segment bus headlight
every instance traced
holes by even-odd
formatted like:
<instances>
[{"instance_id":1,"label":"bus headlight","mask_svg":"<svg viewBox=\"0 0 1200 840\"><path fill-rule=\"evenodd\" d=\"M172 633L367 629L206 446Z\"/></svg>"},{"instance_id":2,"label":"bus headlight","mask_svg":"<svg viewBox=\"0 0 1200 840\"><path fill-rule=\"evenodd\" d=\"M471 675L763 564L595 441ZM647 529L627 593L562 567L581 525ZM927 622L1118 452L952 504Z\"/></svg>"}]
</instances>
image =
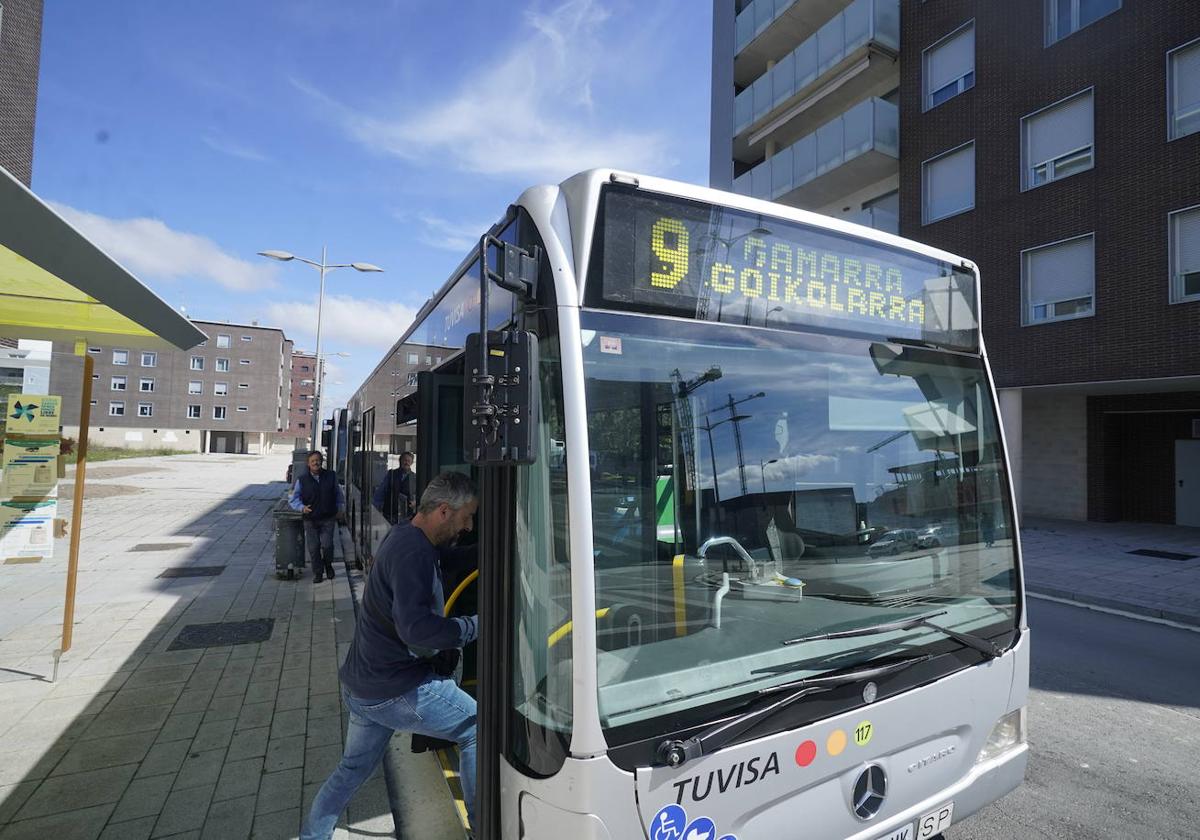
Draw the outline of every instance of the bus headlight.
<instances>
[{"instance_id":1,"label":"bus headlight","mask_svg":"<svg viewBox=\"0 0 1200 840\"><path fill-rule=\"evenodd\" d=\"M995 725L984 747L977 758L976 765L992 760L1025 743L1026 739L1026 710L1024 706L1003 716Z\"/></svg>"}]
</instances>

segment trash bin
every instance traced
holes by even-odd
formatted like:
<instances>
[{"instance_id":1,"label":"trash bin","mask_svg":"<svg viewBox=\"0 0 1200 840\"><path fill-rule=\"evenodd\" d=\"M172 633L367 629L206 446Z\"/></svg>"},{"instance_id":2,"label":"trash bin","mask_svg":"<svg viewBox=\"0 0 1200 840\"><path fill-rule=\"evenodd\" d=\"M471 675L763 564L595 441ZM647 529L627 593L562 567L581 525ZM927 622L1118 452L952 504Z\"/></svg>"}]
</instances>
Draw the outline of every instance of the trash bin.
<instances>
[{"instance_id":1,"label":"trash bin","mask_svg":"<svg viewBox=\"0 0 1200 840\"><path fill-rule=\"evenodd\" d=\"M292 483L307 471L307 458L310 451L306 448L295 448L292 453L292 458L291 471L289 475L289 483Z\"/></svg>"},{"instance_id":2,"label":"trash bin","mask_svg":"<svg viewBox=\"0 0 1200 840\"><path fill-rule=\"evenodd\" d=\"M275 533L275 561L277 577L292 579L302 572L305 562L305 540L302 514L289 508L286 496L274 509Z\"/></svg>"}]
</instances>

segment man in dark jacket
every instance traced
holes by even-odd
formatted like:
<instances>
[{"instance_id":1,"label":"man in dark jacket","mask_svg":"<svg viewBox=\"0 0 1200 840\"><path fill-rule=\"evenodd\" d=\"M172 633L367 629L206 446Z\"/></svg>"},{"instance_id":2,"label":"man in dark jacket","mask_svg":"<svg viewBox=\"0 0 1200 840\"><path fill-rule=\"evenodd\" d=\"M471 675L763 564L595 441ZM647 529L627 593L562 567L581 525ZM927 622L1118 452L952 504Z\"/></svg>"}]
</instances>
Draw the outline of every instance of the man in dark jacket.
<instances>
[{"instance_id":1,"label":"man in dark jacket","mask_svg":"<svg viewBox=\"0 0 1200 840\"><path fill-rule=\"evenodd\" d=\"M334 579L333 556L333 538L336 520L344 519L345 499L335 473L322 468L323 455L315 450L309 454L307 460L308 470L298 477L294 484L289 504L292 509L303 512L304 531L308 557L313 569L313 583L323 582L323 571L330 579Z\"/></svg>"},{"instance_id":2,"label":"man in dark jacket","mask_svg":"<svg viewBox=\"0 0 1200 840\"><path fill-rule=\"evenodd\" d=\"M472 530L477 501L475 488L464 474L449 472L437 476L425 489L413 520L393 528L379 547L372 571L367 579L351 645L339 673L350 722L340 763L315 796L301 836L305 840L330 839L338 818L358 788L372 775L395 731L406 731L457 742L461 754L460 773L468 815L474 825L476 770L476 701L434 667L434 654L463 647L478 636L478 616L446 617L444 611L443 570L450 574L456 566L472 566L477 556L475 547L450 548L459 534Z\"/></svg>"},{"instance_id":3,"label":"man in dark jacket","mask_svg":"<svg viewBox=\"0 0 1200 840\"><path fill-rule=\"evenodd\" d=\"M400 464L398 468L387 471L373 492L373 505L381 511L389 523L393 524L410 519L416 510L416 500L414 494L414 476L411 469L414 457L412 452L405 451L400 458Z\"/></svg>"}]
</instances>

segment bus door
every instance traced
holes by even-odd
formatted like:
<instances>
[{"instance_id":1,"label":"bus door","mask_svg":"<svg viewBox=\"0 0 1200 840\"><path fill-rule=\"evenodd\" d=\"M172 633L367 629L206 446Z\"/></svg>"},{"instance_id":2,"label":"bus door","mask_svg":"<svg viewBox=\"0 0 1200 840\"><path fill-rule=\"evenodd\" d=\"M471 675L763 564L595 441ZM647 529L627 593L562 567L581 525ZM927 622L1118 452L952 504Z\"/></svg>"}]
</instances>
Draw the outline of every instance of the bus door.
<instances>
[{"instance_id":1,"label":"bus door","mask_svg":"<svg viewBox=\"0 0 1200 840\"><path fill-rule=\"evenodd\" d=\"M365 558L369 563L373 558L373 549L371 537L372 497L375 478L373 474L373 448L375 417L375 408L364 410L360 418L358 433L360 444L355 454L357 462L357 498L356 503L358 519L355 529L359 542L356 547L358 556Z\"/></svg>"}]
</instances>

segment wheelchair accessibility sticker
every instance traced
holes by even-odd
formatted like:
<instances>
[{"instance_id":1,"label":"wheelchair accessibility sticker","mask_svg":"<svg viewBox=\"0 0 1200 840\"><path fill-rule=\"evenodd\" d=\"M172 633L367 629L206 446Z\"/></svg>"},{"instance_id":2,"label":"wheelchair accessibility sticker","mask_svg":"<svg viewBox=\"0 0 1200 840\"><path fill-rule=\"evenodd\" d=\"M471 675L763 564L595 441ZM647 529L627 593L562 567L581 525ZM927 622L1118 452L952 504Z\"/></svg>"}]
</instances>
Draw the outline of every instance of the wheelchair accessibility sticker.
<instances>
[{"instance_id":1,"label":"wheelchair accessibility sticker","mask_svg":"<svg viewBox=\"0 0 1200 840\"><path fill-rule=\"evenodd\" d=\"M738 840L733 834L724 835L719 838L714 822L709 818L704 816L697 817L689 823L685 809L678 804L670 804L660 809L653 819L649 831L649 840Z\"/></svg>"}]
</instances>

